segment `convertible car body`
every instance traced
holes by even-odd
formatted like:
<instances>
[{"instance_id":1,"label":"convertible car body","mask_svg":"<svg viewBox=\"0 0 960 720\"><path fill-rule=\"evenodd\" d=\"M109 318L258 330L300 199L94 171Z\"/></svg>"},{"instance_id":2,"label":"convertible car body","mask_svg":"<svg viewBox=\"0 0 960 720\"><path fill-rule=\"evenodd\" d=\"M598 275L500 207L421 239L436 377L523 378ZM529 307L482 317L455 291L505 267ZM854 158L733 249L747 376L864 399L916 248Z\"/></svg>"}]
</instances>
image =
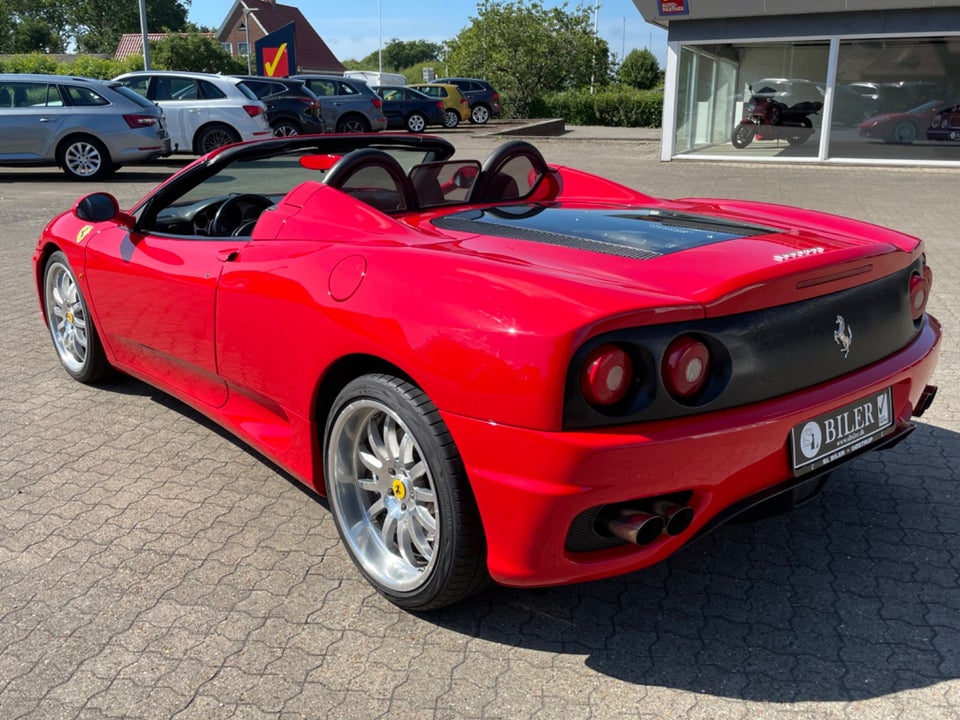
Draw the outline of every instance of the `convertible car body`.
<instances>
[{"instance_id":1,"label":"convertible car body","mask_svg":"<svg viewBox=\"0 0 960 720\"><path fill-rule=\"evenodd\" d=\"M428 136L379 134L280 138L222 148L187 166L126 212L107 193L90 194L46 226L33 257L42 312L63 367L77 380L94 383L112 369L131 374L191 404L328 497L332 513L352 559L377 590L402 607L424 610L456 602L493 581L514 586L557 584L607 577L648 567L741 512L779 511L816 495L831 470L857 454L899 442L931 401L941 327L925 310L932 279L920 240L851 219L740 200L661 200L572 168L550 166L528 142L509 142L481 161L454 159L451 144Z\"/></svg>"}]
</instances>

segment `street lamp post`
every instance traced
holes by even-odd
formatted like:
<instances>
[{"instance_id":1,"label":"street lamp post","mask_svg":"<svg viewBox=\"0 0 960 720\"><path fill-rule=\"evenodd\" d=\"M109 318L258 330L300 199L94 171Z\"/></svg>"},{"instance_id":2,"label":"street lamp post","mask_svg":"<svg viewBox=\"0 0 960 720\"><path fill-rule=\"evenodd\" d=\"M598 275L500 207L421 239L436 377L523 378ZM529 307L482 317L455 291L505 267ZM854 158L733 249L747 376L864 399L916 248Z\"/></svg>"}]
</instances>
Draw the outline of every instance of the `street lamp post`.
<instances>
[{"instance_id":1,"label":"street lamp post","mask_svg":"<svg viewBox=\"0 0 960 720\"><path fill-rule=\"evenodd\" d=\"M257 8L242 7L243 17L243 21L240 27L245 33L245 38L247 61L247 74L252 75L251 60L251 53L249 33L249 15L258 11Z\"/></svg>"}]
</instances>

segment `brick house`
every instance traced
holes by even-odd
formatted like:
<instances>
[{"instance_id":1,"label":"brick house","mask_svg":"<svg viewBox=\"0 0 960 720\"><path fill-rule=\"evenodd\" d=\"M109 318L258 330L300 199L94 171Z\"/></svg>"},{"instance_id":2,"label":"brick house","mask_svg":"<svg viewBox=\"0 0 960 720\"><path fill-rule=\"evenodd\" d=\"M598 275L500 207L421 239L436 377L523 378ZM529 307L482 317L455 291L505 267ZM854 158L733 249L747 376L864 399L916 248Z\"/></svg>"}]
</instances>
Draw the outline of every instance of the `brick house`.
<instances>
[{"instance_id":1,"label":"brick house","mask_svg":"<svg viewBox=\"0 0 960 720\"><path fill-rule=\"evenodd\" d=\"M248 56L247 42L249 33L250 53L256 41L292 22L296 23L295 28L296 56L299 73L329 73L342 74L345 68L306 19L298 8L268 0L236 0L233 4L215 35L217 39L230 54L236 57ZM249 9L245 17L249 27L244 31L244 8Z\"/></svg>"}]
</instances>

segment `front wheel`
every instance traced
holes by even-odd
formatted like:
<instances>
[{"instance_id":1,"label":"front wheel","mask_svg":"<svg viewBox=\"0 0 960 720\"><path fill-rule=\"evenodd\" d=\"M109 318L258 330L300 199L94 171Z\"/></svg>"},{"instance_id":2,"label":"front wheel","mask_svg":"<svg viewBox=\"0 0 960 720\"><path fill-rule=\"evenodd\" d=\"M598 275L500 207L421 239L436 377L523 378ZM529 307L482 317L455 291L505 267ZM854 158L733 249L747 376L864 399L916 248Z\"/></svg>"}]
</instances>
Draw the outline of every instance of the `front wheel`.
<instances>
[{"instance_id":1,"label":"front wheel","mask_svg":"<svg viewBox=\"0 0 960 720\"><path fill-rule=\"evenodd\" d=\"M406 127L409 132L416 133L422 133L427 125L426 117L420 113L415 112L406 118Z\"/></svg>"},{"instance_id":2,"label":"front wheel","mask_svg":"<svg viewBox=\"0 0 960 720\"><path fill-rule=\"evenodd\" d=\"M908 120L900 123L896 126L891 134L891 142L903 144L911 144L916 140L918 135L916 126Z\"/></svg>"},{"instance_id":3,"label":"front wheel","mask_svg":"<svg viewBox=\"0 0 960 720\"><path fill-rule=\"evenodd\" d=\"M92 383L104 377L109 372L109 364L76 278L65 255L59 251L51 254L44 269L43 288L44 312L53 343L64 369L75 379L84 383Z\"/></svg>"},{"instance_id":4,"label":"front wheel","mask_svg":"<svg viewBox=\"0 0 960 720\"><path fill-rule=\"evenodd\" d=\"M753 140L755 135L756 129L753 124L739 124L734 130L731 137L731 141L734 147L740 149L746 148Z\"/></svg>"},{"instance_id":5,"label":"front wheel","mask_svg":"<svg viewBox=\"0 0 960 720\"><path fill-rule=\"evenodd\" d=\"M325 440L325 476L331 509L341 537L351 557L368 581L390 601L406 610L425 611L455 603L480 590L488 581L485 563L485 545L477 508L458 452L435 406L419 388L404 380L389 375L375 374L360 377L346 385L335 401L329 415Z\"/></svg>"},{"instance_id":6,"label":"front wheel","mask_svg":"<svg viewBox=\"0 0 960 720\"><path fill-rule=\"evenodd\" d=\"M444 116L444 120L443 124L445 128L453 129L458 127L460 120L460 113L451 109L446 109Z\"/></svg>"}]
</instances>

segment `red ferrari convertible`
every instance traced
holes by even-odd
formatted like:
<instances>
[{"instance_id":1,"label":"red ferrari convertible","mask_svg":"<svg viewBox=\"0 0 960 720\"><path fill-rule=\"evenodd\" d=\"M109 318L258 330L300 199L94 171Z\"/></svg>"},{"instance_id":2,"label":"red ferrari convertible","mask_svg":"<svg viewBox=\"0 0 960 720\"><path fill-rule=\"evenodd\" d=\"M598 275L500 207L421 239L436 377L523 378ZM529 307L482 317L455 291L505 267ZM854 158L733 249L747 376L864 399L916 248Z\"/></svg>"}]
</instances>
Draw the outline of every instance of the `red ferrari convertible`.
<instances>
[{"instance_id":1,"label":"red ferrari convertible","mask_svg":"<svg viewBox=\"0 0 960 720\"><path fill-rule=\"evenodd\" d=\"M88 195L45 227L33 258L42 313L62 365L74 379L92 384L114 369L134 376L194 406L326 496L345 546L361 572L385 596L404 609L425 610L457 602L492 581L513 586L537 586L602 578L650 566L738 514L760 515L792 507L817 494L832 469L860 453L897 444L931 402L941 327L926 311L932 276L920 240L887 229L815 212L751 202L699 199L661 200L575 169L548 165L534 145L509 141L484 160L451 159L454 148L441 138L380 134L281 138L220 148L177 173L127 211L105 192Z\"/></svg>"}]
</instances>

